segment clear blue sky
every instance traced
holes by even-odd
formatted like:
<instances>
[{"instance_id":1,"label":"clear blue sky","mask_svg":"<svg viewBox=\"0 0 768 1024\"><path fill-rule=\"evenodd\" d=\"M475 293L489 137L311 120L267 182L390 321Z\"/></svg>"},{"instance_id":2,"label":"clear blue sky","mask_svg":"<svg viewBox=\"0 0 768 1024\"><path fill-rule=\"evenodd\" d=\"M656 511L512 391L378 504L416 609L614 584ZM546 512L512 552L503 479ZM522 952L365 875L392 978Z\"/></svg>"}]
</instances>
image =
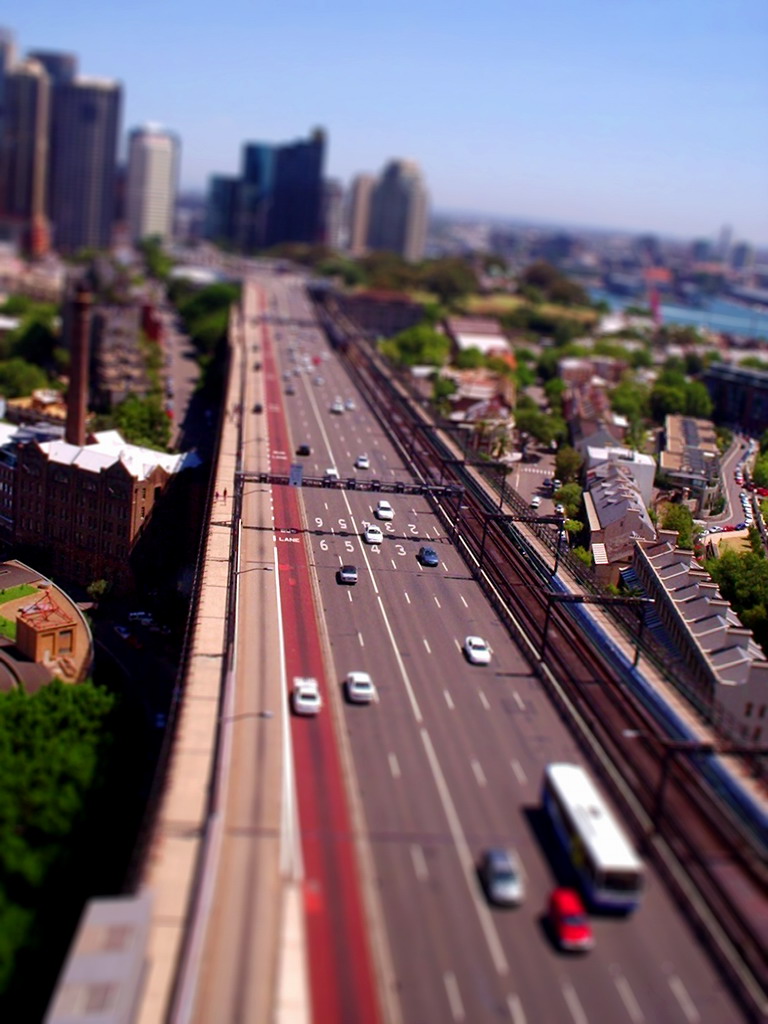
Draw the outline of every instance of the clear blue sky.
<instances>
[{"instance_id":1,"label":"clear blue sky","mask_svg":"<svg viewBox=\"0 0 768 1024\"><path fill-rule=\"evenodd\" d=\"M0 23L13 31L19 49L61 49L77 53L82 73L120 79L125 89L123 128L158 120L182 137L182 185L203 188L210 173L236 172L243 140L278 142L302 137L318 124L328 131L327 173L347 183L357 171L378 171L390 157L411 157L421 165L435 206L559 223L654 231L669 235L714 237L728 223L737 237L768 245L768 4L763 0L393 0L381 4L358 0L185 0L132 0L124 3L84 0L2 0Z\"/></svg>"}]
</instances>

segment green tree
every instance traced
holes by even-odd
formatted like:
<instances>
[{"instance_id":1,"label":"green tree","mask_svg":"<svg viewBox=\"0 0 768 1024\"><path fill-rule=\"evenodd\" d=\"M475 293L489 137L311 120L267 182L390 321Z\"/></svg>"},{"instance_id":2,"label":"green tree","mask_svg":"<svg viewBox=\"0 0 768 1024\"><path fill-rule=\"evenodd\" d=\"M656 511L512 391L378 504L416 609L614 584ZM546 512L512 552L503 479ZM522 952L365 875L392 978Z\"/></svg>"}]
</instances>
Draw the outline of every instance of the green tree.
<instances>
[{"instance_id":1,"label":"green tree","mask_svg":"<svg viewBox=\"0 0 768 1024\"><path fill-rule=\"evenodd\" d=\"M685 386L675 386L658 382L651 391L649 399L651 414L655 422L662 423L667 415L684 413L686 403L686 393Z\"/></svg>"},{"instance_id":2,"label":"green tree","mask_svg":"<svg viewBox=\"0 0 768 1024\"><path fill-rule=\"evenodd\" d=\"M0 393L7 398L14 398L31 395L34 390L46 387L48 383L48 378L41 368L20 358L14 358L0 364Z\"/></svg>"},{"instance_id":3,"label":"green tree","mask_svg":"<svg viewBox=\"0 0 768 1024\"><path fill-rule=\"evenodd\" d=\"M381 344L381 351L394 362L403 365L426 365L443 366L447 359L450 351L450 341L445 335L426 324L420 324L403 331Z\"/></svg>"},{"instance_id":4,"label":"green tree","mask_svg":"<svg viewBox=\"0 0 768 1024\"><path fill-rule=\"evenodd\" d=\"M114 423L128 443L153 448L167 450L170 439L171 427L169 418L163 406L162 401L158 396L150 396L143 399L136 396L130 396L115 408L113 415Z\"/></svg>"},{"instance_id":5,"label":"green tree","mask_svg":"<svg viewBox=\"0 0 768 1024\"><path fill-rule=\"evenodd\" d=\"M581 470L583 463L583 458L575 449L567 445L563 445L559 449L555 458L555 470L558 477L566 483L575 480L578 476Z\"/></svg>"},{"instance_id":6,"label":"green tree","mask_svg":"<svg viewBox=\"0 0 768 1024\"><path fill-rule=\"evenodd\" d=\"M705 385L699 381L692 381L686 384L685 393L685 411L686 415L698 418L709 419L712 414L714 406L713 402Z\"/></svg>"},{"instance_id":7,"label":"green tree","mask_svg":"<svg viewBox=\"0 0 768 1024\"><path fill-rule=\"evenodd\" d=\"M752 479L756 486L761 487L768 487L768 454L758 456L754 464L752 472Z\"/></svg>"},{"instance_id":8,"label":"green tree","mask_svg":"<svg viewBox=\"0 0 768 1024\"><path fill-rule=\"evenodd\" d=\"M649 390L646 386L635 381L627 375L610 391L609 396L611 407L617 414L625 416L632 421L637 421L645 419L648 413L649 403Z\"/></svg>"},{"instance_id":9,"label":"green tree","mask_svg":"<svg viewBox=\"0 0 768 1024\"><path fill-rule=\"evenodd\" d=\"M679 504L666 504L661 519L661 525L663 529L676 531L678 535L677 545L682 549L693 550L693 515L687 506Z\"/></svg>"},{"instance_id":10,"label":"green tree","mask_svg":"<svg viewBox=\"0 0 768 1024\"><path fill-rule=\"evenodd\" d=\"M729 549L716 559L707 560L705 567L717 584L723 596L731 605L745 626L753 631L756 639L764 651L768 653L768 559L751 551L741 554Z\"/></svg>"},{"instance_id":11,"label":"green tree","mask_svg":"<svg viewBox=\"0 0 768 1024\"><path fill-rule=\"evenodd\" d=\"M476 369L484 365L485 359L481 350L475 347L472 347L467 349L463 349L458 352L453 360L453 365L460 369Z\"/></svg>"},{"instance_id":12,"label":"green tree","mask_svg":"<svg viewBox=\"0 0 768 1024\"><path fill-rule=\"evenodd\" d=\"M556 499L566 507L566 512L570 520L576 520L581 511L583 499L582 497L583 493L582 489L577 483L567 483L558 489L555 495ZM581 529L581 523L578 528Z\"/></svg>"}]
</instances>

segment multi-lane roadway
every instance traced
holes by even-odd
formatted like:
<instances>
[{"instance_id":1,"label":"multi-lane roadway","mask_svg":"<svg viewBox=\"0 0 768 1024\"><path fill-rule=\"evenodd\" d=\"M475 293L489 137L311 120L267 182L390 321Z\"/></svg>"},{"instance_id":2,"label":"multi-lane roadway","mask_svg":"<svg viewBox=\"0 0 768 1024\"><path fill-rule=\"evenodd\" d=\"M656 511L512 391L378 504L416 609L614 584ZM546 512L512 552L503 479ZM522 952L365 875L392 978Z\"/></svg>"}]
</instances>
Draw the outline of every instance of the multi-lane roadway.
<instances>
[{"instance_id":1,"label":"multi-lane roadway","mask_svg":"<svg viewBox=\"0 0 768 1024\"><path fill-rule=\"evenodd\" d=\"M290 534L303 540L310 577L298 583L315 593L320 639L325 651L324 706L338 750L353 827L365 830L346 838L355 855L352 883L360 888L384 1018L402 1022L499 1021L721 1022L741 1019L740 1011L650 868L642 907L628 919L595 919L596 949L579 959L556 952L542 918L547 897L561 872L540 807L539 790L544 764L554 760L582 760L576 745L519 651L511 642L423 497L388 495L395 509L394 520L382 522L384 542L368 546L360 534L373 520L377 495L366 491L304 489L296 512L275 513L275 538ZM285 425L279 441L251 451L245 469L285 473L292 462L317 477L333 466L343 478L410 479L410 472L381 424L370 413L312 322L312 310L299 282L285 275L264 281L266 328L262 324L260 381L248 380L244 415L254 417L250 396L263 388L269 412ZM522 858L528 895L522 908L502 911L488 906L474 870L481 850L496 845L514 846ZM341 682L352 668L371 672L380 698L370 707L345 703ZM468 633L483 636L494 650L489 667L470 666L460 648ZM423 568L415 556L423 543L438 550L439 567ZM356 586L339 585L336 570L349 562L359 567ZM293 722L293 731L305 735L322 724L312 719ZM356 470L353 463L360 454L368 454L371 470ZM356 971L354 954L334 961ZM354 407L330 412L337 396ZM308 457L294 454L303 443L311 448ZM300 792L309 767L295 779Z\"/></svg>"},{"instance_id":2,"label":"multi-lane roadway","mask_svg":"<svg viewBox=\"0 0 768 1024\"><path fill-rule=\"evenodd\" d=\"M314 1020L417 1022L448 1021L728 1021L741 1019L737 1007L651 869L643 904L633 918L595 920L596 948L583 959L557 953L542 919L547 894L563 878L540 807L539 786L545 763L582 757L522 655L508 637L423 497L388 494L395 511L379 545L361 539L379 495L363 490L245 486L240 507L222 497L217 509L224 520L242 513L236 582L237 654L222 717L225 733L220 762L221 822L199 904L210 913L188 945L193 952L176 1004L194 1006L194 1019L308 1021L295 999L304 978ZM372 416L315 325L300 282L278 275L247 288L243 405L226 413L242 419L242 468L247 472L285 472L293 462L315 477L334 467L343 478L408 480L411 472L381 423ZM488 906L474 870L483 848L514 845L523 863L527 894L523 907L502 911ZM288 717L288 696L293 675L316 675L325 703L318 719ZM367 707L345 703L341 680L354 668L372 673L380 699ZM469 665L460 649L468 633L488 639L494 654L488 667ZM415 556L424 543L438 551L439 566L423 568ZM356 586L340 585L336 570L350 562L359 568ZM361 454L368 455L369 470L353 466ZM330 412L340 397L344 412Z\"/></svg>"}]
</instances>

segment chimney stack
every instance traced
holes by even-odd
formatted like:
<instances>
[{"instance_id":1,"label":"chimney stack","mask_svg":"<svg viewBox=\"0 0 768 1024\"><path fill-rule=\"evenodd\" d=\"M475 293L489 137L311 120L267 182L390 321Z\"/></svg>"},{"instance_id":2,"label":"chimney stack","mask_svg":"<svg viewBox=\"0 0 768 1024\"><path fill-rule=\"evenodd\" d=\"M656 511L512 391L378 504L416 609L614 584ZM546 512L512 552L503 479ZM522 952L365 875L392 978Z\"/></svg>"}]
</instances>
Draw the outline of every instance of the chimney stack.
<instances>
[{"instance_id":1,"label":"chimney stack","mask_svg":"<svg viewBox=\"0 0 768 1024\"><path fill-rule=\"evenodd\" d=\"M75 289L70 341L70 375L67 399L67 413L65 438L68 443L78 446L84 446L86 441L86 422L88 391L89 346L92 296L85 282L79 281Z\"/></svg>"}]
</instances>

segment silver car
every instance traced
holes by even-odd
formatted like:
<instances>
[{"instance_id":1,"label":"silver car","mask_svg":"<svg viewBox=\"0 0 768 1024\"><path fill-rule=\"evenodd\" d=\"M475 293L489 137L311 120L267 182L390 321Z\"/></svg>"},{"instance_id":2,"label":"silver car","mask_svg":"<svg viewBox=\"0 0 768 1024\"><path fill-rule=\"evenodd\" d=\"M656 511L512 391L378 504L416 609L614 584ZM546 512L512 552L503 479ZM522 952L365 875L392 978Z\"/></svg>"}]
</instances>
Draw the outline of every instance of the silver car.
<instances>
[{"instance_id":1,"label":"silver car","mask_svg":"<svg viewBox=\"0 0 768 1024\"><path fill-rule=\"evenodd\" d=\"M479 864L479 874L488 899L495 904L507 906L515 906L521 904L524 898L524 881L519 859L515 851L502 848L492 848L484 851Z\"/></svg>"}]
</instances>

